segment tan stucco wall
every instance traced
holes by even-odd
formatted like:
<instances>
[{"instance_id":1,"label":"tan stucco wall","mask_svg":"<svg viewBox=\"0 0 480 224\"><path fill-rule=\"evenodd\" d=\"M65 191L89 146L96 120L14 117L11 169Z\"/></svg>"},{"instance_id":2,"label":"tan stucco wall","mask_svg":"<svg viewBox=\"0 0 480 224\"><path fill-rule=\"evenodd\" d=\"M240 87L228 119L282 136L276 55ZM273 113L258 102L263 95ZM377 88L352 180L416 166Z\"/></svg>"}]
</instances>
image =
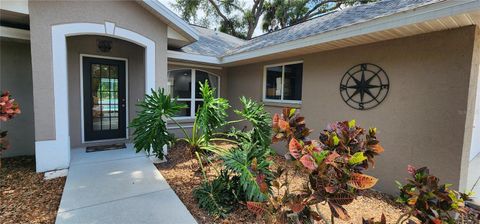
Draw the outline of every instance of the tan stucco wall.
<instances>
[{"instance_id":1,"label":"tan stucco wall","mask_svg":"<svg viewBox=\"0 0 480 224\"><path fill-rule=\"evenodd\" d=\"M260 101L262 97L262 81L264 65L297 60L304 60L303 87L301 113L306 116L307 124L316 131L311 136L317 139L319 131L323 130L329 122L356 119L359 125L366 128L374 126L379 130L378 137L386 150L384 154L378 157L376 168L370 173L380 178L377 188L388 193L396 193L395 180L404 181L407 165L426 166L443 181L451 183L458 187L459 183L467 104L468 91L471 68L474 33L474 27L464 28L387 41L373 44L347 48L287 59L228 68L228 87L227 94L235 107L239 105L238 96L244 95ZM383 68L390 78L390 91L384 102L376 108L365 111L354 110L344 103L339 92L339 84L344 73L351 67L361 63L373 63ZM268 111L281 112L281 107L267 106Z\"/></svg>"},{"instance_id":2,"label":"tan stucco wall","mask_svg":"<svg viewBox=\"0 0 480 224\"><path fill-rule=\"evenodd\" d=\"M67 38L68 59L69 95L70 143L72 147L76 147L83 146L81 136L82 138L81 128L83 124L81 122L81 105L80 76L80 54L86 54L94 56L102 56L122 58L127 59L128 91L128 124L136 115L137 110L136 103L144 98L145 90L145 79L144 48L135 44L125 41L113 38L109 38L101 36L75 36ZM110 52L104 53L97 49L97 40L112 40L112 48ZM131 135L133 130L129 130L129 135Z\"/></svg>"},{"instance_id":3,"label":"tan stucco wall","mask_svg":"<svg viewBox=\"0 0 480 224\"><path fill-rule=\"evenodd\" d=\"M55 128L54 99L52 69L52 59L51 26L54 25L67 23L88 22L103 24L107 22L115 23L117 27L124 28L138 33L154 41L156 46L155 58L156 72L156 86L166 86L167 74L167 59L166 55L167 45L167 26L152 14L133 1L66 1L62 2L36 1L29 1L31 46L32 61L35 114L35 135L36 141L55 139Z\"/></svg>"},{"instance_id":4,"label":"tan stucco wall","mask_svg":"<svg viewBox=\"0 0 480 224\"><path fill-rule=\"evenodd\" d=\"M27 42L22 42L3 39L0 42L0 91L4 91L9 90L21 108L21 114L13 119L6 122L0 122L0 130L7 130L10 143L10 148L2 153L2 157L22 155L33 155L35 151L34 148L34 129L33 100L31 60L30 53L30 44Z\"/></svg>"}]
</instances>

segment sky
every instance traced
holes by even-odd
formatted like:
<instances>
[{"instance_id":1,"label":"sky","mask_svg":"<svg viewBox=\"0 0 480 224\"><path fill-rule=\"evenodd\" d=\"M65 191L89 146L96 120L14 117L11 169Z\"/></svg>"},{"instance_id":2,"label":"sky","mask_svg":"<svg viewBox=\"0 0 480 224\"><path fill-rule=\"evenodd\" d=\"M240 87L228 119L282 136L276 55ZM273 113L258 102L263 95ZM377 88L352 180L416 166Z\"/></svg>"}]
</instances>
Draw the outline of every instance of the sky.
<instances>
[{"instance_id":1,"label":"sky","mask_svg":"<svg viewBox=\"0 0 480 224\"><path fill-rule=\"evenodd\" d=\"M178 13L171 5L171 3L175 3L175 0L157 0L160 2L172 11L178 15ZM253 37L263 34L263 32L260 25L255 29L253 36L255 36ZM201 17L203 13L201 12L200 11L198 16ZM250 4L250 1L245 1L247 5ZM263 18L260 18L260 22L262 19ZM214 28L212 27L211 27L209 28Z\"/></svg>"}]
</instances>

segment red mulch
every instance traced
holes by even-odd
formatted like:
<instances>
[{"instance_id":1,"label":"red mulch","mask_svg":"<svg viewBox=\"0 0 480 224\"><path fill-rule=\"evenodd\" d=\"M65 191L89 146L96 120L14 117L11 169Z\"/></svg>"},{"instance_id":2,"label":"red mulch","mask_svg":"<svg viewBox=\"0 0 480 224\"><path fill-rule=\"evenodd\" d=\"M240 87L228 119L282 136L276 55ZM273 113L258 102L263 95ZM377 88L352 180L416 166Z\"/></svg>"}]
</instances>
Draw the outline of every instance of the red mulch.
<instances>
[{"instance_id":1,"label":"red mulch","mask_svg":"<svg viewBox=\"0 0 480 224\"><path fill-rule=\"evenodd\" d=\"M21 156L17 157L1 159L2 166L0 170L0 223L5 224L30 223L54 223L56 216L66 178L65 177L48 180L43 180L44 174L35 172L35 156Z\"/></svg>"}]
</instances>

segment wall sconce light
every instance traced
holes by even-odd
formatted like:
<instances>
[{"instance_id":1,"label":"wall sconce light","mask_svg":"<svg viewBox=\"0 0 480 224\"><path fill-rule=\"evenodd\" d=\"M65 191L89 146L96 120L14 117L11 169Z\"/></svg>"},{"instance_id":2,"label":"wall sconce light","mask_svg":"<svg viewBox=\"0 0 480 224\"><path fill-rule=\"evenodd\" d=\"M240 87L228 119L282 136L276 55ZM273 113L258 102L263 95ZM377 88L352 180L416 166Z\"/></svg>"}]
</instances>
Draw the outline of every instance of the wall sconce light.
<instances>
[{"instance_id":1,"label":"wall sconce light","mask_svg":"<svg viewBox=\"0 0 480 224\"><path fill-rule=\"evenodd\" d=\"M97 47L99 50L100 51L106 53L110 52L112 48L112 41L108 40L97 40Z\"/></svg>"}]
</instances>

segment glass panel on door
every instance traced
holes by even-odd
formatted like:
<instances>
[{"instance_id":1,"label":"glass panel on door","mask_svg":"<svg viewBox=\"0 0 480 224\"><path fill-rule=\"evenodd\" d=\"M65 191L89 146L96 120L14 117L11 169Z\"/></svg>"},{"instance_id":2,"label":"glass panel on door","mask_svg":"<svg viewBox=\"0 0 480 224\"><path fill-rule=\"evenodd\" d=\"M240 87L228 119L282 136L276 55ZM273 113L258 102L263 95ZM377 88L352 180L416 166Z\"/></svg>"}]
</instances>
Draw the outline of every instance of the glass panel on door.
<instances>
[{"instance_id":1,"label":"glass panel on door","mask_svg":"<svg viewBox=\"0 0 480 224\"><path fill-rule=\"evenodd\" d=\"M118 91L118 66L92 64L92 73L96 74L95 72L100 68L102 74L96 78L93 74L92 80L92 106L93 130L116 130L119 128L118 121L119 116L118 115L119 104Z\"/></svg>"}]
</instances>

